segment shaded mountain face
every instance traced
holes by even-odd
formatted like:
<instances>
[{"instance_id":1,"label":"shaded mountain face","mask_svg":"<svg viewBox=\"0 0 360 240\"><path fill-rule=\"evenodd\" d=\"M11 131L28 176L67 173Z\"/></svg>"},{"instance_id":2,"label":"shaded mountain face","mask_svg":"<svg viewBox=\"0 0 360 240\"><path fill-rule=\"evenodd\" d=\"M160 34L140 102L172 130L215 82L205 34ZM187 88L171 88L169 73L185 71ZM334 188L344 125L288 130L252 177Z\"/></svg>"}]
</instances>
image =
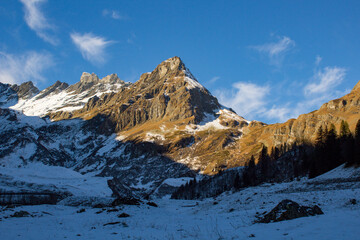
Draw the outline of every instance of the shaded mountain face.
<instances>
[{"instance_id":1,"label":"shaded mountain face","mask_svg":"<svg viewBox=\"0 0 360 240\"><path fill-rule=\"evenodd\" d=\"M13 85L0 83L0 107L7 107L11 106L16 103L20 100L25 100L30 98L39 93L39 90L34 86L32 82L26 82L19 85L15 84Z\"/></svg>"}]
</instances>

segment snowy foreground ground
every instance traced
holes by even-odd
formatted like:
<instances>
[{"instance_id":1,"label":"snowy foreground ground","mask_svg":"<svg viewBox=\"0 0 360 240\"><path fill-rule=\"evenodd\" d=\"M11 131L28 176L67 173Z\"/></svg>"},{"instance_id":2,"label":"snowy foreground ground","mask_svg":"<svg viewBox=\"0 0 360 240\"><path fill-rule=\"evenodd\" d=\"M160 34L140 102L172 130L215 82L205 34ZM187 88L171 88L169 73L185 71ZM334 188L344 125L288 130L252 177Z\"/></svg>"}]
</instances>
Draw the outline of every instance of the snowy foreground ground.
<instances>
[{"instance_id":1,"label":"snowy foreground ground","mask_svg":"<svg viewBox=\"0 0 360 240\"><path fill-rule=\"evenodd\" d=\"M160 207L154 207L146 205L117 207L118 211L107 212L110 208L103 209L86 207L74 207L59 205L22 206L11 209L2 209L0 213L0 239L4 240L11 239L155 239L360 239L360 183L358 179L359 168L355 176L353 170L336 169L336 170L312 180L304 180L278 184L265 184L233 193L229 192L214 198L197 201L169 200L170 199L153 200ZM293 220L266 224L253 223L258 213L268 212L283 199L290 199L306 206L319 205L325 215L301 218ZM30 213L32 217L15 218L9 216L19 210L24 210ZM131 216L124 219L117 217L124 212ZM357 204L350 203L350 199L357 199ZM77 213L81 208L85 208L85 212ZM106 223L120 222L112 225L106 225Z\"/></svg>"}]
</instances>

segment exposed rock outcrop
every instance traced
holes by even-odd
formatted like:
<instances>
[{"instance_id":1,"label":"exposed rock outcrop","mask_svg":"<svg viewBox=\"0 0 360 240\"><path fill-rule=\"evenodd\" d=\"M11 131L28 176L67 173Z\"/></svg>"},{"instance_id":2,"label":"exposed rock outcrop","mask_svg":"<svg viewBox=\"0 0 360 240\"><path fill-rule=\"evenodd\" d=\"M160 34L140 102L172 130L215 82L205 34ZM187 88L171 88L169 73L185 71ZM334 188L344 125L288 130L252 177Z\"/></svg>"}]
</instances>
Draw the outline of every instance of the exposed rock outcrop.
<instances>
[{"instance_id":1,"label":"exposed rock outcrop","mask_svg":"<svg viewBox=\"0 0 360 240\"><path fill-rule=\"evenodd\" d=\"M323 214L322 210L317 206L316 205L312 207L302 206L295 202L287 199L282 201L277 205L277 206L268 213L258 220L257 222L261 223L265 223L276 222L294 219L302 217L312 216L319 215Z\"/></svg>"},{"instance_id":2,"label":"exposed rock outcrop","mask_svg":"<svg viewBox=\"0 0 360 240\"><path fill-rule=\"evenodd\" d=\"M39 93L39 90L34 85L31 81L27 81L29 82L25 82L19 85L15 84L11 86L12 89L17 92L18 97L21 99L27 99L32 97L38 93Z\"/></svg>"}]
</instances>

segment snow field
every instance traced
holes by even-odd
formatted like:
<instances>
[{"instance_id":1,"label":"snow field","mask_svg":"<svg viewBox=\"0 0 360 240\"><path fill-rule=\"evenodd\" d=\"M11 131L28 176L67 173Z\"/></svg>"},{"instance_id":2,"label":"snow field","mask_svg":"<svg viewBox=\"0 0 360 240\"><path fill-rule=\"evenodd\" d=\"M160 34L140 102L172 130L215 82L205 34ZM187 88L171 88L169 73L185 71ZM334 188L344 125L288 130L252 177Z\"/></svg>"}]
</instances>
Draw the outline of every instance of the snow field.
<instances>
[{"instance_id":1,"label":"snow field","mask_svg":"<svg viewBox=\"0 0 360 240\"><path fill-rule=\"evenodd\" d=\"M248 188L235 193L227 192L217 197L195 201L160 199L151 200L159 204L158 208L144 204L140 206L120 206L118 212L102 212L97 214L101 209L86 208L84 213L76 213L81 208L58 205L26 206L0 212L0 231L3 239L144 239L359 239L360 230L358 226L360 214L360 204L351 204L349 199L356 199L359 203L360 189L359 182L344 184L351 184L346 188L340 188L329 190L313 190L310 180L303 179L299 181L277 184L264 184L260 186ZM269 211L284 199L290 199L304 205L311 206L317 204L325 214L312 217L307 217L281 222L265 224L254 223L257 214ZM19 210L24 210L34 215L34 217L17 218L4 218ZM130 214L129 218L118 218L117 215L123 212ZM103 225L111 222L120 222L113 225Z\"/></svg>"}]
</instances>

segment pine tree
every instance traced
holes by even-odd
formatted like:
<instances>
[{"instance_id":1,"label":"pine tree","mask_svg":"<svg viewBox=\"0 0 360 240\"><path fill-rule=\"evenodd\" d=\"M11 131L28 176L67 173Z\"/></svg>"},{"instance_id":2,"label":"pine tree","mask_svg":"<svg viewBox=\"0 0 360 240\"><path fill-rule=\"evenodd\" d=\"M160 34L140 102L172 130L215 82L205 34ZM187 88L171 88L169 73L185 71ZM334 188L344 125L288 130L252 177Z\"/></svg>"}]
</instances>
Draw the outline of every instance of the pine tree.
<instances>
[{"instance_id":1,"label":"pine tree","mask_svg":"<svg viewBox=\"0 0 360 240\"><path fill-rule=\"evenodd\" d=\"M348 164L346 165L351 165L354 163L355 155L355 144L354 139L350 131L349 126L347 122L343 120L341 123L340 128L340 132L339 137L341 148L341 152L342 162L346 162Z\"/></svg>"},{"instance_id":2,"label":"pine tree","mask_svg":"<svg viewBox=\"0 0 360 240\"><path fill-rule=\"evenodd\" d=\"M342 120L340 127L340 138L349 138L347 137L351 136L351 134L348 123L346 121Z\"/></svg>"},{"instance_id":3,"label":"pine tree","mask_svg":"<svg viewBox=\"0 0 360 240\"><path fill-rule=\"evenodd\" d=\"M235 177L233 185L236 190L240 189L241 187L241 183L239 174L237 173Z\"/></svg>"},{"instance_id":4,"label":"pine tree","mask_svg":"<svg viewBox=\"0 0 360 240\"><path fill-rule=\"evenodd\" d=\"M267 147L264 145L260 153L259 157L258 164L260 168L261 179L262 181L266 181L267 180L269 176L270 158L268 154Z\"/></svg>"},{"instance_id":5,"label":"pine tree","mask_svg":"<svg viewBox=\"0 0 360 240\"><path fill-rule=\"evenodd\" d=\"M338 166L342 163L340 159L341 159L341 155L340 154L341 150L339 146L336 130L334 124L331 124L329 129L330 130L326 131L325 138L325 146L324 144L325 150L324 148L327 163L326 166L325 171L328 171Z\"/></svg>"},{"instance_id":6,"label":"pine tree","mask_svg":"<svg viewBox=\"0 0 360 240\"><path fill-rule=\"evenodd\" d=\"M322 126L320 126L317 132L316 140L315 141L315 145L317 146L321 146L324 142L324 136L325 134Z\"/></svg>"},{"instance_id":7,"label":"pine tree","mask_svg":"<svg viewBox=\"0 0 360 240\"><path fill-rule=\"evenodd\" d=\"M355 134L354 138L355 144L354 142L355 152L355 163L360 164L360 119L359 119L356 125L355 130Z\"/></svg>"},{"instance_id":8,"label":"pine tree","mask_svg":"<svg viewBox=\"0 0 360 240\"><path fill-rule=\"evenodd\" d=\"M248 186L256 185L257 183L256 170L255 159L253 155L252 155L249 161L246 163L245 168L243 172L242 179L243 179L243 183L245 187Z\"/></svg>"},{"instance_id":9,"label":"pine tree","mask_svg":"<svg viewBox=\"0 0 360 240\"><path fill-rule=\"evenodd\" d=\"M310 164L309 173L309 178L312 178L317 176L323 173L323 168L326 161L325 144L325 137L327 133L327 127L324 132L322 125L320 126L317 132L315 143L314 152L313 156L312 161Z\"/></svg>"},{"instance_id":10,"label":"pine tree","mask_svg":"<svg viewBox=\"0 0 360 240\"><path fill-rule=\"evenodd\" d=\"M280 151L279 150L276 146L272 148L271 151L270 157L272 161L274 161L278 159L280 154Z\"/></svg>"}]
</instances>

